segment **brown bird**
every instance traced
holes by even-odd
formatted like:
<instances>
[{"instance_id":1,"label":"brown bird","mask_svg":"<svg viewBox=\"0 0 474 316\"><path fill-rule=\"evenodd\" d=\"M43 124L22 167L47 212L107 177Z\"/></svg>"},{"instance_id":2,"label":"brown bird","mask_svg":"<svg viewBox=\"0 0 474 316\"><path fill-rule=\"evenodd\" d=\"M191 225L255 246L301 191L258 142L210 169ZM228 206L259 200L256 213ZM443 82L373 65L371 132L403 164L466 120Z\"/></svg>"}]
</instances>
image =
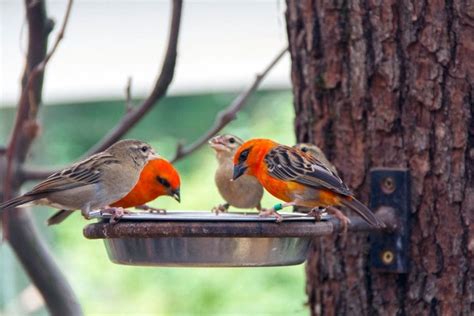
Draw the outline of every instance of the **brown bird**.
<instances>
[{"instance_id":1,"label":"brown bird","mask_svg":"<svg viewBox=\"0 0 474 316\"><path fill-rule=\"evenodd\" d=\"M136 140L123 140L117 142L105 150L52 175L37 185L30 191L18 197L0 204L0 213L12 207L31 205L45 205L64 210L81 210L83 216L88 220L90 211L99 209L109 211L114 215L112 219L119 217L123 214L123 209L109 207L113 202L117 201L129 193L138 181L141 171L149 160L159 158L149 144Z\"/></svg>"},{"instance_id":2,"label":"brown bird","mask_svg":"<svg viewBox=\"0 0 474 316\"><path fill-rule=\"evenodd\" d=\"M215 150L218 163L218 167L215 174L215 182L219 192L222 197L226 202L213 208L217 215L220 212L226 212L230 206L247 209L256 208L261 211L261 201L263 194L263 188L256 178L249 176L243 176L236 181L232 181L233 171L233 158L236 151L244 141L235 135L226 134L216 136L209 141L210 146Z\"/></svg>"},{"instance_id":3,"label":"brown bird","mask_svg":"<svg viewBox=\"0 0 474 316\"><path fill-rule=\"evenodd\" d=\"M303 152L307 153L314 157L322 163L322 164L336 175L338 176L338 174L337 170L333 164L329 161L324 153L317 145L309 143L299 143L293 146L293 147L298 149L302 151Z\"/></svg>"}]
</instances>

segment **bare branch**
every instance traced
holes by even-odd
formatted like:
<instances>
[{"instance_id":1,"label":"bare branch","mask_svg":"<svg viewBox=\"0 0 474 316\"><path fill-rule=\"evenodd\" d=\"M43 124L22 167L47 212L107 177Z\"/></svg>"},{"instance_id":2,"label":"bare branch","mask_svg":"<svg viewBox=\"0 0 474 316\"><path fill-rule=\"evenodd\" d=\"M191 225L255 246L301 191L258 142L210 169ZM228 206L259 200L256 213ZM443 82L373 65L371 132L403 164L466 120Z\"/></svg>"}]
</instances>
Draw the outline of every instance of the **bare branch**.
<instances>
[{"instance_id":1,"label":"bare branch","mask_svg":"<svg viewBox=\"0 0 474 316\"><path fill-rule=\"evenodd\" d=\"M58 169L52 169L50 170L42 168L36 167L23 166L22 170L20 170L20 177L26 181L35 181L42 180L46 178L52 174L60 170Z\"/></svg>"},{"instance_id":2,"label":"bare branch","mask_svg":"<svg viewBox=\"0 0 474 316\"><path fill-rule=\"evenodd\" d=\"M125 108L126 106L126 113L130 112L133 108L131 92L132 86L132 77L128 77L127 84L125 89L126 101Z\"/></svg>"},{"instance_id":3,"label":"bare branch","mask_svg":"<svg viewBox=\"0 0 474 316\"><path fill-rule=\"evenodd\" d=\"M49 61L56 51L61 41L64 37L65 30L68 22L72 6L73 0L69 0L63 22L59 32L51 50L46 55L39 63L31 56L32 46L35 41L34 37L39 37L32 30L30 25L30 32L29 41L30 45L27 60L27 65L24 78L27 78L26 82L23 87L19 102L19 106L15 123L9 142L7 155L10 162L15 155L23 162L33 139L24 136L22 132L24 125L27 121L36 119L38 105L41 101L42 79L45 68ZM26 1L27 10L33 10L37 7L42 7L41 1ZM37 32L50 29L49 22L44 22L44 27L39 30L33 30ZM19 138L23 138L21 142Z\"/></svg>"},{"instance_id":4,"label":"bare branch","mask_svg":"<svg viewBox=\"0 0 474 316\"><path fill-rule=\"evenodd\" d=\"M0 174L5 174L5 177L0 179L3 183L3 195L0 195L0 200L7 199L18 193L22 183L21 176L19 172L25 160L31 144L38 133L39 127L36 121L36 117L41 100L44 69L56 50L64 34L73 1L69 1L63 24L51 51L47 54L47 39L52 26L51 20L47 18L44 0L25 0L25 4L29 31L27 61L22 82L22 91L18 105L16 120L10 138L7 149L5 153L0 152L0 160L6 158L6 163L0 166ZM67 281L52 258L41 236L37 231L27 211L18 209L13 212L7 212L3 214L4 233L8 236L8 241L31 280L41 293L46 302L49 312L54 315L81 315L82 312L75 296Z\"/></svg>"},{"instance_id":5,"label":"bare branch","mask_svg":"<svg viewBox=\"0 0 474 316\"><path fill-rule=\"evenodd\" d=\"M173 0L172 16L167 49L161 72L150 95L143 101L143 103L126 114L118 124L101 140L84 155L87 156L104 150L118 140L140 121L143 116L156 105L159 100L164 96L173 78L177 55L177 47L179 34L182 5L182 0Z\"/></svg>"},{"instance_id":6,"label":"bare branch","mask_svg":"<svg viewBox=\"0 0 474 316\"><path fill-rule=\"evenodd\" d=\"M105 149L116 141L121 137L141 119L164 95L173 77L177 54L177 47L181 14L182 4L182 0L174 0L173 5L170 32L169 32L168 47L160 75L156 81L154 89L143 103L127 112L121 121L100 141L83 156L87 156ZM24 166L20 173L24 180L42 180L59 170L57 169L50 169L50 170ZM126 92L126 99L128 99L128 87L131 86L131 79L127 85Z\"/></svg>"},{"instance_id":7,"label":"bare branch","mask_svg":"<svg viewBox=\"0 0 474 316\"><path fill-rule=\"evenodd\" d=\"M75 295L67 280L60 270L53 258L42 236L37 230L28 211L24 209L13 211L9 220L10 232L8 241L14 250L16 255L35 286L37 287L45 301L48 309L51 315L82 315L81 308Z\"/></svg>"},{"instance_id":8,"label":"bare branch","mask_svg":"<svg viewBox=\"0 0 474 316\"><path fill-rule=\"evenodd\" d=\"M245 106L250 96L255 92L262 81L269 72L275 66L288 50L287 47L280 52L264 70L262 73L257 75L253 83L245 90L235 98L227 108L217 114L214 123L210 129L200 137L200 138L190 145L185 147L181 144L178 144L175 156L171 161L173 163L192 153L204 144L217 133L225 127L225 126L236 118L236 114Z\"/></svg>"}]
</instances>

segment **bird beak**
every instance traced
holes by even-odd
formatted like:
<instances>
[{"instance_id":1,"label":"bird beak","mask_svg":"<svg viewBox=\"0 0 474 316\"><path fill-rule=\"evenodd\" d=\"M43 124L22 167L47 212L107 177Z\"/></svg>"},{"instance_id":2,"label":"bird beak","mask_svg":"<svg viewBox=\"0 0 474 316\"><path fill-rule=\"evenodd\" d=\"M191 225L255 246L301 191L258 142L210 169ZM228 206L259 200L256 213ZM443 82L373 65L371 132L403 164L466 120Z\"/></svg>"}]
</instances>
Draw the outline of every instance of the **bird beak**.
<instances>
[{"instance_id":1,"label":"bird beak","mask_svg":"<svg viewBox=\"0 0 474 316\"><path fill-rule=\"evenodd\" d=\"M222 136L216 136L214 137L208 141L209 144L211 148L212 148L216 151L230 151L225 145L222 140L223 139Z\"/></svg>"},{"instance_id":2,"label":"bird beak","mask_svg":"<svg viewBox=\"0 0 474 316\"><path fill-rule=\"evenodd\" d=\"M180 190L179 188L177 189L172 191L172 197L177 201L178 201L179 204L181 200L180 197Z\"/></svg>"},{"instance_id":3,"label":"bird beak","mask_svg":"<svg viewBox=\"0 0 474 316\"><path fill-rule=\"evenodd\" d=\"M151 150L148 156L148 160L160 159L162 157L160 156L157 154L156 154L154 150Z\"/></svg>"},{"instance_id":4,"label":"bird beak","mask_svg":"<svg viewBox=\"0 0 474 316\"><path fill-rule=\"evenodd\" d=\"M231 180L236 180L243 175L248 168L246 165L242 164L238 164L234 166L233 173L233 179Z\"/></svg>"}]
</instances>

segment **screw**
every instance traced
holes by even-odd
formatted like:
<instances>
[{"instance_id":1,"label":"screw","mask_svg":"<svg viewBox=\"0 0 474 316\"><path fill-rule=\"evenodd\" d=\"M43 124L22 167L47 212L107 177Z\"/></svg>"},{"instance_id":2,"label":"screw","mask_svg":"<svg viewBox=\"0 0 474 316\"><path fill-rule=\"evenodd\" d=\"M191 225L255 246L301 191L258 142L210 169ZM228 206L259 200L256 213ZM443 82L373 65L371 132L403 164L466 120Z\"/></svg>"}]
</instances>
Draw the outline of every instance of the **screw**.
<instances>
[{"instance_id":1,"label":"screw","mask_svg":"<svg viewBox=\"0 0 474 316\"><path fill-rule=\"evenodd\" d=\"M392 177L387 177L382 180L382 191L387 194L390 194L394 192L396 188L395 181Z\"/></svg>"},{"instance_id":2,"label":"screw","mask_svg":"<svg viewBox=\"0 0 474 316\"><path fill-rule=\"evenodd\" d=\"M381 257L382 261L385 265L389 265L393 263L395 257L393 252L389 250L387 250L383 252Z\"/></svg>"}]
</instances>

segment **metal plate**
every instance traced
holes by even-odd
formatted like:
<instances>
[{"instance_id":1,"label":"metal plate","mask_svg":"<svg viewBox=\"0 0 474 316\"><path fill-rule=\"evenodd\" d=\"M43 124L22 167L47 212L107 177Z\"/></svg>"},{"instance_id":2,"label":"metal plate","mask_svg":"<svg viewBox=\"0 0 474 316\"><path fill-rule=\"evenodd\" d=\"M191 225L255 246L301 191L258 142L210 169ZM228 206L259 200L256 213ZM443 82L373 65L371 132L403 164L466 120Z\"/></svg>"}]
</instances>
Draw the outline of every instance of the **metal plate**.
<instances>
[{"instance_id":1,"label":"metal plate","mask_svg":"<svg viewBox=\"0 0 474 316\"><path fill-rule=\"evenodd\" d=\"M226 237L222 238L206 237L163 237L160 238L105 239L104 243L110 260L116 264L147 266L212 267L248 267L293 265L303 263L306 259L312 238L289 237L285 238L238 238Z\"/></svg>"},{"instance_id":2,"label":"metal plate","mask_svg":"<svg viewBox=\"0 0 474 316\"><path fill-rule=\"evenodd\" d=\"M310 236L300 237L248 237L244 236L234 237L206 237L172 236L168 237L160 236L134 237L108 238L106 234L102 237L110 260L116 264L147 266L205 267L248 267L294 265L303 263L306 259L312 238ZM167 214L157 214L146 212L136 212L124 215L117 226L130 225L138 226L138 230L147 230L154 221L158 225L180 222L184 225L201 225L220 222L219 227L235 223L261 223L265 225L291 225L297 222L309 222L314 223L314 217L301 213L280 213L284 219L283 223L275 224L276 218L272 216L268 217L261 217L256 213L227 213L216 215L212 212L188 211L168 211ZM98 212L92 212L91 217L106 221L110 218L110 214ZM98 225L113 226L98 223L90 226ZM140 222L146 223L141 226ZM328 218L323 216L324 220Z\"/></svg>"},{"instance_id":3,"label":"metal plate","mask_svg":"<svg viewBox=\"0 0 474 316\"><path fill-rule=\"evenodd\" d=\"M371 209L376 211L376 214L386 212L393 217L394 221L392 230L384 231L373 231L370 235L371 250L370 252L371 264L373 268L381 272L396 273L407 273L409 262L410 218L410 205L411 201L410 192L410 172L406 169L378 168L371 170L371 199L370 203Z\"/></svg>"}]
</instances>

